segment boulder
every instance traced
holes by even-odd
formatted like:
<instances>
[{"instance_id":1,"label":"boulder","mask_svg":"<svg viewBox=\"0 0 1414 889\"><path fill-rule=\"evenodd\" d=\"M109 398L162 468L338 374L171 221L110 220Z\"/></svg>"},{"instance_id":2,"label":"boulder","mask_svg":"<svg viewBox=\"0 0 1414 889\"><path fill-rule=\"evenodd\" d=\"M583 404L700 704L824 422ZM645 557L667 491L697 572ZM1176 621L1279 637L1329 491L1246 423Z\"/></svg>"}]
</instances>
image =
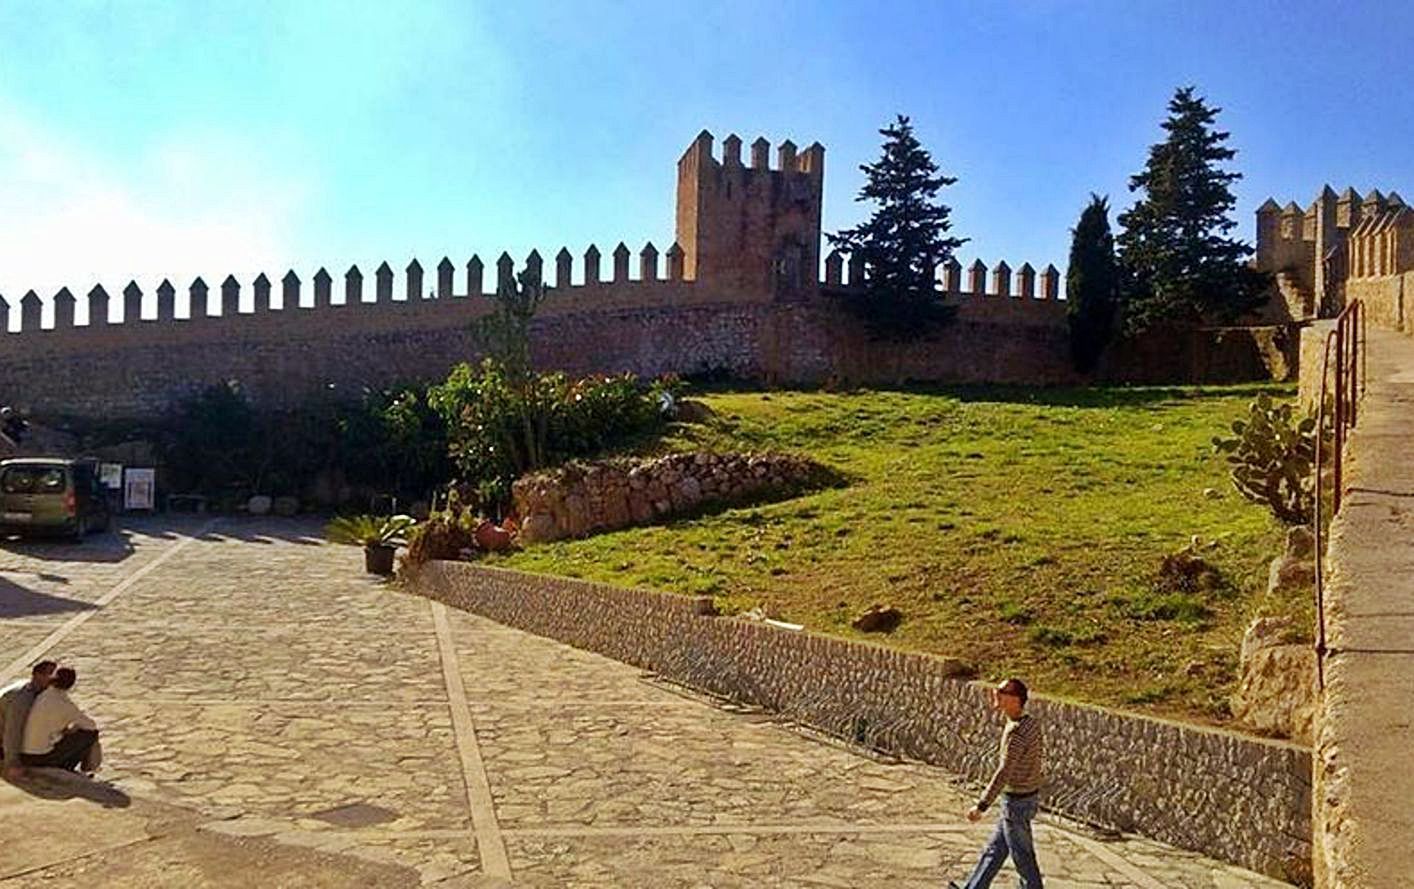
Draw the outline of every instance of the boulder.
<instances>
[{"instance_id":1,"label":"boulder","mask_svg":"<svg viewBox=\"0 0 1414 889\"><path fill-rule=\"evenodd\" d=\"M1268 593L1283 593L1293 591L1314 589L1315 577L1314 562L1307 559L1295 559L1286 554L1273 560L1269 568Z\"/></svg>"},{"instance_id":2,"label":"boulder","mask_svg":"<svg viewBox=\"0 0 1414 889\"><path fill-rule=\"evenodd\" d=\"M704 402L691 399L684 399L676 402L675 418L678 422L699 424L708 422L716 416L715 412Z\"/></svg>"},{"instance_id":3,"label":"boulder","mask_svg":"<svg viewBox=\"0 0 1414 889\"><path fill-rule=\"evenodd\" d=\"M299 502L297 498L290 496L283 496L274 498L271 509L276 516L289 517L296 515L299 511Z\"/></svg>"},{"instance_id":4,"label":"boulder","mask_svg":"<svg viewBox=\"0 0 1414 889\"><path fill-rule=\"evenodd\" d=\"M903 613L893 606L885 606L877 603L872 605L852 621L851 625L854 629L864 632L892 632L901 622L903 618Z\"/></svg>"},{"instance_id":5,"label":"boulder","mask_svg":"<svg viewBox=\"0 0 1414 889\"><path fill-rule=\"evenodd\" d=\"M1296 526L1289 529L1287 533L1285 554L1288 559L1314 559L1315 540L1311 528L1307 526Z\"/></svg>"},{"instance_id":6,"label":"boulder","mask_svg":"<svg viewBox=\"0 0 1414 889\"><path fill-rule=\"evenodd\" d=\"M966 679L972 679L978 676L979 672L975 666L955 657L943 657L935 660L940 664L940 672L945 678Z\"/></svg>"},{"instance_id":7,"label":"boulder","mask_svg":"<svg viewBox=\"0 0 1414 889\"><path fill-rule=\"evenodd\" d=\"M1221 586L1221 576L1218 570L1195 552L1194 547L1190 546L1164 557L1158 573L1157 586L1164 591L1182 591L1189 592L1214 590Z\"/></svg>"},{"instance_id":8,"label":"boulder","mask_svg":"<svg viewBox=\"0 0 1414 889\"><path fill-rule=\"evenodd\" d=\"M526 517L521 526L520 533L522 540L528 543L552 541L561 538L557 524L553 516L548 513L535 513Z\"/></svg>"},{"instance_id":9,"label":"boulder","mask_svg":"<svg viewBox=\"0 0 1414 889\"><path fill-rule=\"evenodd\" d=\"M1253 621L1243 638L1239 687L1229 702L1234 716L1246 728L1265 735L1287 738L1302 744L1310 745L1317 701L1315 652L1310 645L1286 642L1292 627L1290 618L1264 617Z\"/></svg>"},{"instance_id":10,"label":"boulder","mask_svg":"<svg viewBox=\"0 0 1414 889\"><path fill-rule=\"evenodd\" d=\"M265 495L255 495L250 498L247 503L247 512L252 515L256 515L260 516L267 515L272 510L272 498Z\"/></svg>"}]
</instances>

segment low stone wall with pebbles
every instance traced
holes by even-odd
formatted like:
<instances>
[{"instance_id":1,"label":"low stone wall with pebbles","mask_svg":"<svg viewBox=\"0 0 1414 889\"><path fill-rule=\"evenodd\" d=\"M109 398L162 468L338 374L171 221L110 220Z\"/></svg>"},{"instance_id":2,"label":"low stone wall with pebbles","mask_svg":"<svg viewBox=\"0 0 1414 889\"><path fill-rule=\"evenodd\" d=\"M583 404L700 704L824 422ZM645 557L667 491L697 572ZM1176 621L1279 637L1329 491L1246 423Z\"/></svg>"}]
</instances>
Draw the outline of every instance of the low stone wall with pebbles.
<instances>
[{"instance_id":1,"label":"low stone wall with pebbles","mask_svg":"<svg viewBox=\"0 0 1414 889\"><path fill-rule=\"evenodd\" d=\"M511 489L516 513L521 519L521 539L525 542L550 541L656 522L716 503L739 502L775 492L790 492L812 484L827 472L821 466L805 458L782 454L740 454L680 453L645 461L613 461L585 464L572 464L517 480Z\"/></svg>"},{"instance_id":2,"label":"low stone wall with pebbles","mask_svg":"<svg viewBox=\"0 0 1414 889\"><path fill-rule=\"evenodd\" d=\"M710 597L689 597L460 563L433 561L413 581L413 591L507 625L618 659L690 686L779 713L785 718L858 743L930 763L982 782L994 767L1000 727L986 685L955 678L967 669L955 659L917 654L735 618L714 616ZM1131 831L1294 882L1310 869L1311 753L1306 748L1036 696L1029 707L1045 723L1048 784L1044 801L1049 808L1097 825Z\"/></svg>"}]
</instances>

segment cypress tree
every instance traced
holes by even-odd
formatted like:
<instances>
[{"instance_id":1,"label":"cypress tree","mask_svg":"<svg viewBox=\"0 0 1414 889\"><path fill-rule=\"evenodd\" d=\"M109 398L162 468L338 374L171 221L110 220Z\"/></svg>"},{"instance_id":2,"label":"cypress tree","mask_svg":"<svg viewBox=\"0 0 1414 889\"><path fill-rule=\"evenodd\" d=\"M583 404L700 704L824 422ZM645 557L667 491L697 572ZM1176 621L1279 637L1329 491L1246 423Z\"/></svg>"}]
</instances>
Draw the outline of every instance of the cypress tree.
<instances>
[{"instance_id":1,"label":"cypress tree","mask_svg":"<svg viewBox=\"0 0 1414 889\"><path fill-rule=\"evenodd\" d=\"M876 338L898 342L921 338L951 319L956 310L943 302L935 271L964 240L948 236L950 208L936 199L939 191L957 180L941 174L929 152L922 147L907 116L899 115L894 123L879 131L884 138L881 157L877 162L860 166L867 179L856 200L874 202L877 206L871 218L861 225L827 236L833 246L863 259L866 270L865 284L859 292L848 295L848 306Z\"/></svg>"},{"instance_id":2,"label":"cypress tree","mask_svg":"<svg viewBox=\"0 0 1414 889\"><path fill-rule=\"evenodd\" d=\"M1242 174L1221 167L1237 153L1224 145L1230 134L1214 127L1219 108L1209 107L1191 86L1178 89L1168 105L1169 116L1162 126L1168 138L1150 148L1145 170L1130 178L1130 191L1142 193L1134 205L1118 218L1123 230L1118 239L1125 331L1134 334L1160 323L1195 325L1207 319L1230 321L1262 304L1267 298L1265 277L1244 264L1253 248L1228 234L1237 224L1230 216L1236 204L1230 187Z\"/></svg>"},{"instance_id":3,"label":"cypress tree","mask_svg":"<svg viewBox=\"0 0 1414 889\"><path fill-rule=\"evenodd\" d=\"M1087 373L1094 369L1102 352L1112 337L1117 309L1119 276L1114 253L1114 243L1108 219L1108 199L1092 193L1090 202L1084 209L1074 230L1069 256L1066 291L1072 358L1077 371Z\"/></svg>"}]
</instances>

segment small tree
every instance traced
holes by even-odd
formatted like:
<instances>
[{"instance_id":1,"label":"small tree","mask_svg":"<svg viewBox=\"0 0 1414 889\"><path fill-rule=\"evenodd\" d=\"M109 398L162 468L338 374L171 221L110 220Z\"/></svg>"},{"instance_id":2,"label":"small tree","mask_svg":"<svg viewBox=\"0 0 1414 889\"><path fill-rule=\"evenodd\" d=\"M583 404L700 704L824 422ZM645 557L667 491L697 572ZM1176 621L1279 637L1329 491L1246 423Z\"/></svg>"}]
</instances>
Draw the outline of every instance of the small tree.
<instances>
[{"instance_id":1,"label":"small tree","mask_svg":"<svg viewBox=\"0 0 1414 889\"><path fill-rule=\"evenodd\" d=\"M511 380L522 380L532 372L530 348L530 331L533 318L545 296L546 291L543 282L531 276L528 271L521 271L513 279L500 284L493 298L496 307L492 313L476 322L474 333L490 358L497 362Z\"/></svg>"},{"instance_id":2,"label":"small tree","mask_svg":"<svg viewBox=\"0 0 1414 889\"><path fill-rule=\"evenodd\" d=\"M1124 327L1127 333L1137 333L1162 322L1193 325L1210 316L1227 322L1261 305L1267 298L1267 277L1248 267L1244 261L1252 252L1251 246L1227 235L1237 224L1231 217L1236 202L1229 187L1242 176L1221 167L1237 153L1224 145L1230 134L1213 128L1220 109L1207 106L1191 86L1178 89L1169 104L1169 117L1162 125L1169 135L1163 142L1151 146L1145 170L1131 178L1130 191L1143 193L1133 206L1118 218L1123 230L1118 239L1122 283Z\"/></svg>"},{"instance_id":3,"label":"small tree","mask_svg":"<svg viewBox=\"0 0 1414 889\"><path fill-rule=\"evenodd\" d=\"M237 488L259 488L262 463L257 453L261 437L258 418L239 383L232 381L210 385L186 398L175 407L170 417L163 443L164 457L171 470L173 484L179 488L215 495Z\"/></svg>"},{"instance_id":4,"label":"small tree","mask_svg":"<svg viewBox=\"0 0 1414 889\"><path fill-rule=\"evenodd\" d=\"M937 200L938 191L957 180L940 174L929 152L920 143L907 116L899 115L894 123L879 131L884 138L881 157L877 162L860 166L867 179L856 200L873 202L878 205L868 222L827 237L832 245L862 260L867 272L862 290L847 297L849 306L876 338L900 342L920 338L950 320L955 311L941 299L935 271L965 240L948 237L950 208Z\"/></svg>"},{"instance_id":5,"label":"small tree","mask_svg":"<svg viewBox=\"0 0 1414 889\"><path fill-rule=\"evenodd\" d=\"M494 297L496 307L494 312L479 321L476 332L510 395L518 416L518 432L513 449L524 455L524 469L535 469L545 465L550 406L546 401L548 392L534 372L531 356L530 333L533 318L545 296L544 282L522 270L515 278L500 285Z\"/></svg>"},{"instance_id":6,"label":"small tree","mask_svg":"<svg viewBox=\"0 0 1414 889\"><path fill-rule=\"evenodd\" d=\"M1109 223L1107 198L1092 194L1090 202L1083 211L1073 232L1067 275L1067 310L1073 362L1077 370L1087 373L1094 369L1103 350L1112 337L1117 309L1118 275L1114 252L1114 244Z\"/></svg>"}]
</instances>

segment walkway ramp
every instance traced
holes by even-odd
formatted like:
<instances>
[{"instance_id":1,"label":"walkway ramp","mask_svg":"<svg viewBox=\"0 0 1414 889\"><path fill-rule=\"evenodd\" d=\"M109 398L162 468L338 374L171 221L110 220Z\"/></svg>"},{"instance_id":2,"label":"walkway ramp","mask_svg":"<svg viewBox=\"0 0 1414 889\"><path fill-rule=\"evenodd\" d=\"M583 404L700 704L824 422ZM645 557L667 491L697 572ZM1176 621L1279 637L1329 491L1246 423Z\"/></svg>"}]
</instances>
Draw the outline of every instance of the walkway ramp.
<instances>
[{"instance_id":1,"label":"walkway ramp","mask_svg":"<svg viewBox=\"0 0 1414 889\"><path fill-rule=\"evenodd\" d=\"M1316 836L1318 886L1392 889L1414 885L1414 677L1414 339L1391 331L1369 330L1368 386L1352 441L1343 505L1331 528L1326 595L1328 646L1325 689L1316 742Z\"/></svg>"}]
</instances>

